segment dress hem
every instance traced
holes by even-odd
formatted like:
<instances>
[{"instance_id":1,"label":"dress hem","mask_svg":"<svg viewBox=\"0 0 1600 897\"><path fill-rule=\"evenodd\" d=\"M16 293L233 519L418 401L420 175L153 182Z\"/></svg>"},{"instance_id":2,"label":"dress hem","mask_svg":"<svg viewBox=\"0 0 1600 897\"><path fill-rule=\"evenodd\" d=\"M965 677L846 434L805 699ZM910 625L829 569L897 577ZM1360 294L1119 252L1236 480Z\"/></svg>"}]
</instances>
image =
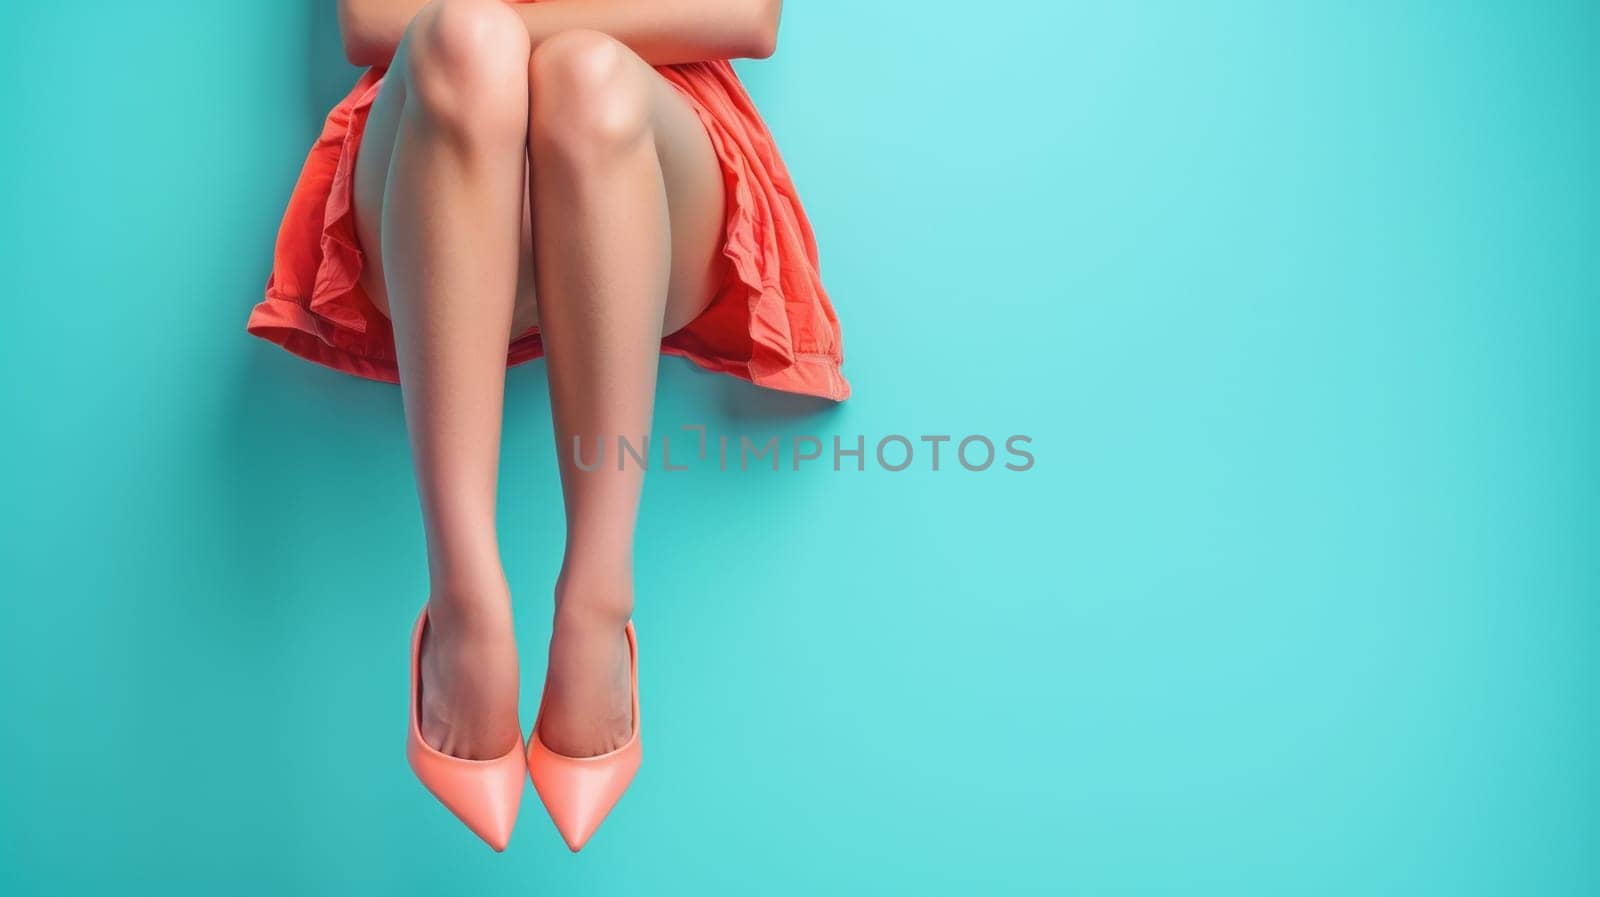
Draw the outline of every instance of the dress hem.
<instances>
[{"instance_id":1,"label":"dress hem","mask_svg":"<svg viewBox=\"0 0 1600 897\"><path fill-rule=\"evenodd\" d=\"M343 347L328 340L338 330L309 312L302 300L274 296L263 299L253 308L246 329L249 334L276 345L301 358L336 371L369 380L393 384L400 383L397 361L371 347ZM763 388L843 402L851 394L841 366L830 355L818 353L794 353L792 363L782 369L760 373L752 372L748 363L705 354L671 343L671 336L663 338L661 353L684 358L709 372L729 375ZM518 337L508 346L507 367L515 367L544 356L540 336L534 331Z\"/></svg>"}]
</instances>

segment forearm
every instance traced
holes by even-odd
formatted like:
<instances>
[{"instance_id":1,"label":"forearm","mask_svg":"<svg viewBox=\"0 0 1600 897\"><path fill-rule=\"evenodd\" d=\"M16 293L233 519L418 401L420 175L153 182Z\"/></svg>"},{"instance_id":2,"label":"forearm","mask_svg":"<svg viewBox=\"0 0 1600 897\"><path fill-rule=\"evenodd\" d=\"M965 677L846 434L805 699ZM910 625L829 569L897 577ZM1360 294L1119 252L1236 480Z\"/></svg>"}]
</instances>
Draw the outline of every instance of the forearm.
<instances>
[{"instance_id":1,"label":"forearm","mask_svg":"<svg viewBox=\"0 0 1600 897\"><path fill-rule=\"evenodd\" d=\"M601 31L623 42L653 66L712 59L769 57L775 48L781 0L543 0L537 3L513 2L513 7L527 26L534 45L562 30L583 29ZM339 22L346 55L351 63L363 66L389 64L408 23L429 0L339 0Z\"/></svg>"},{"instance_id":2,"label":"forearm","mask_svg":"<svg viewBox=\"0 0 1600 897\"><path fill-rule=\"evenodd\" d=\"M625 44L652 66L712 59L765 58L777 47L779 0L544 0L538 3L516 4L536 48L540 41L558 32L581 28L604 32Z\"/></svg>"}]
</instances>

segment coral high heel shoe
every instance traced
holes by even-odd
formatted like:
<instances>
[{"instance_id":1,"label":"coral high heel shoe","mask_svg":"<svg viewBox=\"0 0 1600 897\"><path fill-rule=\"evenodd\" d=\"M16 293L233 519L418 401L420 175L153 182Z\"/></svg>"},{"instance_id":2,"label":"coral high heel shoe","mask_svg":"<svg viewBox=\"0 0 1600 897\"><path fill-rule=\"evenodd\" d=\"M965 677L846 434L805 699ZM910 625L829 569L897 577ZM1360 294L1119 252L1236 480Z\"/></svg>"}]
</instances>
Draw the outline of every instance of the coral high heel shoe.
<instances>
[{"instance_id":1,"label":"coral high heel shoe","mask_svg":"<svg viewBox=\"0 0 1600 897\"><path fill-rule=\"evenodd\" d=\"M416 776L433 795L472 831L498 852L505 850L515 823L523 791L524 764L522 739L504 756L490 760L472 760L447 755L426 744L420 732L421 647L428 614L425 607L416 624L411 648L411 697L407 743L407 758Z\"/></svg>"},{"instance_id":2,"label":"coral high heel shoe","mask_svg":"<svg viewBox=\"0 0 1600 897\"><path fill-rule=\"evenodd\" d=\"M632 621L624 627L629 653L632 714L632 732L626 744L606 754L577 758L558 754L545 745L539 735L538 718L528 739L527 771L537 792L570 850L577 852L582 848L630 784L641 762L637 645ZM540 718L545 704L541 697Z\"/></svg>"}]
</instances>

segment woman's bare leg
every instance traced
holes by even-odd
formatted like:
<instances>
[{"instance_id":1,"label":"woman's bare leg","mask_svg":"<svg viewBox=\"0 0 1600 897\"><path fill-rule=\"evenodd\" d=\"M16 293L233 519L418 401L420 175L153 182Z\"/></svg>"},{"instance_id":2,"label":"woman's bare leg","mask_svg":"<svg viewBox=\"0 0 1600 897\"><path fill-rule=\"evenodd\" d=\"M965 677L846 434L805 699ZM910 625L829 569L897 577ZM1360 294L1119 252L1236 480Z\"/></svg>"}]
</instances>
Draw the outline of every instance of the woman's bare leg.
<instances>
[{"instance_id":1,"label":"woman's bare leg","mask_svg":"<svg viewBox=\"0 0 1600 897\"><path fill-rule=\"evenodd\" d=\"M529 138L535 275L567 521L567 543L556 591L556 609L540 735L551 749L570 756L588 756L614 749L628 738L632 727L624 626L633 606L632 550L644 470L630 461L621 472L616 465L618 435L640 448L651 425L661 337L692 320L708 304L724 270L720 252L725 202L719 165L700 119L675 88L622 44L598 32L570 31L543 41L531 54ZM580 437L588 461L604 440L606 463L586 472L574 464L574 439Z\"/></svg>"},{"instance_id":2,"label":"woman's bare leg","mask_svg":"<svg viewBox=\"0 0 1600 897\"><path fill-rule=\"evenodd\" d=\"M395 334L406 417L426 535L430 579L429 624L423 652L422 734L431 747L455 756L478 759L501 756L517 743L518 672L509 598L496 538L495 501L506 359L518 278L526 158L528 37L525 27L501 0L434 0L411 23L368 120L356 172L356 222L369 256L367 290L389 313Z\"/></svg>"}]
</instances>

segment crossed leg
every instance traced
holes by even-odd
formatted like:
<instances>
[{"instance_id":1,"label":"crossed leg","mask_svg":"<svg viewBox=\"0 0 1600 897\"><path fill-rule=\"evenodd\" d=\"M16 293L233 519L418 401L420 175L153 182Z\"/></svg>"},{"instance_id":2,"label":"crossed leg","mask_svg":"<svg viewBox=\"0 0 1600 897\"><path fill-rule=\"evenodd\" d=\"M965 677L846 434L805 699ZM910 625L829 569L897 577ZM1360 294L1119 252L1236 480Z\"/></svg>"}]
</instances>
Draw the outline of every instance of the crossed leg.
<instances>
[{"instance_id":1,"label":"crossed leg","mask_svg":"<svg viewBox=\"0 0 1600 897\"><path fill-rule=\"evenodd\" d=\"M601 753L621 744L631 731L624 624L633 611L632 545L643 473L636 464L584 470L574 463L574 438L581 438L586 460L603 439L612 463L619 434L638 446L650 427L661 337L689 323L708 304L725 271L720 247L725 200L719 164L700 119L675 87L624 45L598 32L570 30L532 46L521 20L500 0L433 0L411 23L371 110L355 170L355 223L367 257L362 285L393 325L428 554L430 625L423 654L422 731L430 746L456 756L479 759L502 755L517 741L517 666L509 597L495 532L495 501L507 346L512 336L537 323L544 342L567 525L566 547L558 580L541 737L554 751L578 757Z\"/></svg>"}]
</instances>

